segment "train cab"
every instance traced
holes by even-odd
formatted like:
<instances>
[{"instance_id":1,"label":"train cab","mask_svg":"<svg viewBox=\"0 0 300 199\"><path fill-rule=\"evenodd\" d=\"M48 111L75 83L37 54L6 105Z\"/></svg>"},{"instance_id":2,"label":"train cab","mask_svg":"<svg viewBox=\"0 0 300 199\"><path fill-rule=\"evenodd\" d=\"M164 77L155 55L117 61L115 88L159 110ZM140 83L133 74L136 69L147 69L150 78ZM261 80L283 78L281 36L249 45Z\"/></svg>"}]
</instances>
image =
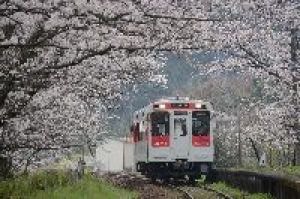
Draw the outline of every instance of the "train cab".
<instances>
[{"instance_id":1,"label":"train cab","mask_svg":"<svg viewBox=\"0 0 300 199\"><path fill-rule=\"evenodd\" d=\"M172 98L159 100L135 112L133 118L133 122L131 128L131 133L134 143L134 158L136 170L150 176L163 177L182 177L186 175L193 179L202 174L207 174L210 170L213 160L214 155L213 136L214 123L212 119L212 108L210 104L201 100L190 100L187 98Z\"/></svg>"}]
</instances>

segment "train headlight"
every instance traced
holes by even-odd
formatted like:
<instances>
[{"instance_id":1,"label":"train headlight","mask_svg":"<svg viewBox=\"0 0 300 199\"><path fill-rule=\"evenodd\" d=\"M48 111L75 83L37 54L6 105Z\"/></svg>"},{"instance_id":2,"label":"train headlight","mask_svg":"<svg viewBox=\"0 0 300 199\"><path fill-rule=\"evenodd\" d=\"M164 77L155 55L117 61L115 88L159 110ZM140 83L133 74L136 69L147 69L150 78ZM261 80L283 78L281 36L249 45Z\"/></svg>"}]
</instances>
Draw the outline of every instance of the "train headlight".
<instances>
[{"instance_id":1,"label":"train headlight","mask_svg":"<svg viewBox=\"0 0 300 199\"><path fill-rule=\"evenodd\" d=\"M195 103L195 108L196 108L200 109L201 107L201 103Z\"/></svg>"},{"instance_id":2,"label":"train headlight","mask_svg":"<svg viewBox=\"0 0 300 199\"><path fill-rule=\"evenodd\" d=\"M159 104L159 108L161 109L165 109L166 105L165 107L165 104Z\"/></svg>"}]
</instances>

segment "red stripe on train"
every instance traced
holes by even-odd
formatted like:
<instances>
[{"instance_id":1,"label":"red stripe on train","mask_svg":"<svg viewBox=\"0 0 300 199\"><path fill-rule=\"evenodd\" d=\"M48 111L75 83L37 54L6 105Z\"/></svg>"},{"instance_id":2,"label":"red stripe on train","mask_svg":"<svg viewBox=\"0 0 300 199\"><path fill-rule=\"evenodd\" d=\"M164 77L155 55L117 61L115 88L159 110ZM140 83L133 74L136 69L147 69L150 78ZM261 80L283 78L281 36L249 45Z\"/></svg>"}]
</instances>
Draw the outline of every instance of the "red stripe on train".
<instances>
[{"instance_id":1,"label":"red stripe on train","mask_svg":"<svg viewBox=\"0 0 300 199\"><path fill-rule=\"evenodd\" d=\"M210 145L210 136L192 136L192 145L195 147L209 147Z\"/></svg>"},{"instance_id":2,"label":"red stripe on train","mask_svg":"<svg viewBox=\"0 0 300 199\"><path fill-rule=\"evenodd\" d=\"M170 145L170 137L168 136L151 136L151 139L152 147L169 147Z\"/></svg>"}]
</instances>

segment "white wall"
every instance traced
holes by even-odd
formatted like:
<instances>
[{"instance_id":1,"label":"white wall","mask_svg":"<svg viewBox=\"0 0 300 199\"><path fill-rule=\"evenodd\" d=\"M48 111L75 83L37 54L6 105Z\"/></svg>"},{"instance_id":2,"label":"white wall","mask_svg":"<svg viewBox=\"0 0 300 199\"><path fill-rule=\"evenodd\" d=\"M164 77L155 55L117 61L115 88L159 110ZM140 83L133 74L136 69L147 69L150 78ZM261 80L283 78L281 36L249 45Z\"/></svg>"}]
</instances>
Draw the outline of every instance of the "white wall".
<instances>
[{"instance_id":1,"label":"white wall","mask_svg":"<svg viewBox=\"0 0 300 199\"><path fill-rule=\"evenodd\" d=\"M129 171L133 171L135 170L134 163L134 144L132 143L124 142L124 170Z\"/></svg>"},{"instance_id":2,"label":"white wall","mask_svg":"<svg viewBox=\"0 0 300 199\"><path fill-rule=\"evenodd\" d=\"M123 142L109 139L105 141L108 143L104 143L98 146L96 150L96 158L97 166L100 171L122 171L123 169Z\"/></svg>"}]
</instances>

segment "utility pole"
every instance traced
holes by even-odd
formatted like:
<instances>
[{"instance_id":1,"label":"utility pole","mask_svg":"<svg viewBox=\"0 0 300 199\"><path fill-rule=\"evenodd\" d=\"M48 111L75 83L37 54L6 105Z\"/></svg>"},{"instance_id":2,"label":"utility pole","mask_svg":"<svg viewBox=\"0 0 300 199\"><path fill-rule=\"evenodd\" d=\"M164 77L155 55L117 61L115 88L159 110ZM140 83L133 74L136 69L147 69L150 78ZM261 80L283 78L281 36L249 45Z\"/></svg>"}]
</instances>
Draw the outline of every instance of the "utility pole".
<instances>
[{"instance_id":1,"label":"utility pole","mask_svg":"<svg viewBox=\"0 0 300 199\"><path fill-rule=\"evenodd\" d=\"M239 100L237 108L237 123L238 139L238 164L240 168L242 165L242 155L241 140L241 134L240 119L240 100Z\"/></svg>"},{"instance_id":2,"label":"utility pole","mask_svg":"<svg viewBox=\"0 0 300 199\"><path fill-rule=\"evenodd\" d=\"M81 149L82 155L82 159L84 162L84 145L83 143L81 148L82 150Z\"/></svg>"}]
</instances>

